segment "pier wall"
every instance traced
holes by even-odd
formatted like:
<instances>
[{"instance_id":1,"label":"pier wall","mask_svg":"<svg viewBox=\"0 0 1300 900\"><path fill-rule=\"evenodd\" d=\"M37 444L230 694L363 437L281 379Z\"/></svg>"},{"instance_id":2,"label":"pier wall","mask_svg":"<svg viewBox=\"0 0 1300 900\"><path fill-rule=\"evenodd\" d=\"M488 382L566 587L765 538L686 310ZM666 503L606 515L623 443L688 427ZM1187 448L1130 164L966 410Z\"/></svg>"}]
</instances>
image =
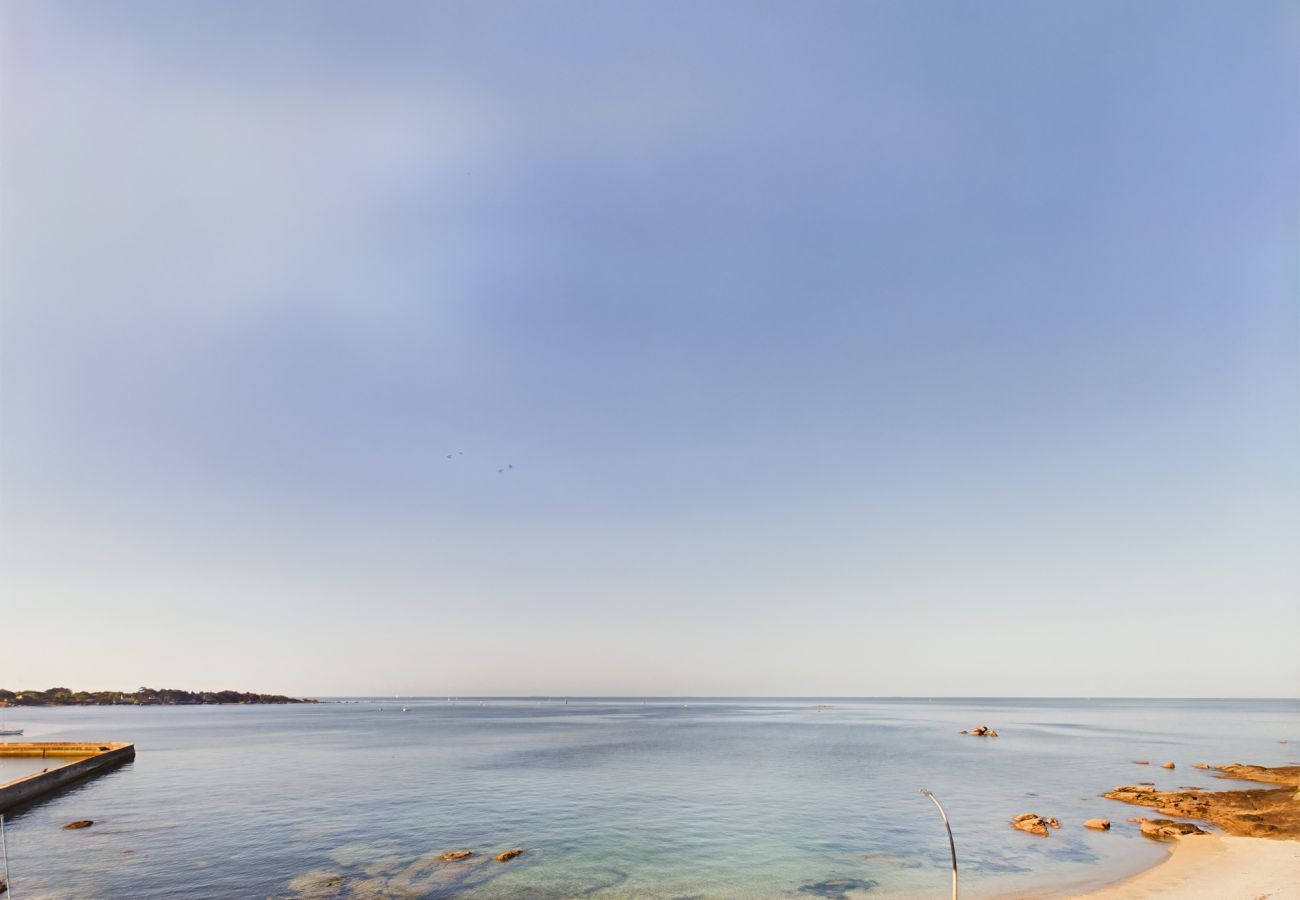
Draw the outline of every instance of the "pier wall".
<instances>
[{"instance_id":1,"label":"pier wall","mask_svg":"<svg viewBox=\"0 0 1300 900\"><path fill-rule=\"evenodd\" d=\"M134 744L117 742L40 742L12 743L0 743L0 756L15 757L35 757L57 759L75 758L75 761L45 771L26 775L0 785L0 811L28 802L40 796L67 786L86 777L134 758L135 754Z\"/></svg>"}]
</instances>

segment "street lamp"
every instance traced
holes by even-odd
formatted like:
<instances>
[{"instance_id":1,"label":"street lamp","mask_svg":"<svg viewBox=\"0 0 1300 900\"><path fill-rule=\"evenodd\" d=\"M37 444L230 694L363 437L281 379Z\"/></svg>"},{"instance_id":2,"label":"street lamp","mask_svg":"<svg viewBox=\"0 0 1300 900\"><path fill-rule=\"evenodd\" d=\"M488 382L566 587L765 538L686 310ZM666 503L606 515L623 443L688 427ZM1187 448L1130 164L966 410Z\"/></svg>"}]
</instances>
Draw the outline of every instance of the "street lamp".
<instances>
[{"instance_id":1,"label":"street lamp","mask_svg":"<svg viewBox=\"0 0 1300 900\"><path fill-rule=\"evenodd\" d=\"M940 811L948 834L952 863L952 900L958 900L958 872L955 845L950 824L944 809L932 792L922 787L920 793L930 799Z\"/></svg>"}]
</instances>

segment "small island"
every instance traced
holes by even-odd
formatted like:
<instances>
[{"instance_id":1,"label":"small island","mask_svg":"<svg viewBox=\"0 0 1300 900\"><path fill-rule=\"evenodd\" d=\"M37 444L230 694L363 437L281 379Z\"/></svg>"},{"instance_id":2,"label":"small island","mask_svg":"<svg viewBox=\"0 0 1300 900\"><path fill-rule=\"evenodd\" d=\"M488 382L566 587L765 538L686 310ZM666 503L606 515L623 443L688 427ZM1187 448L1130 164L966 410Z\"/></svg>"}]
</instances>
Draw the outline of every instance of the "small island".
<instances>
[{"instance_id":1,"label":"small island","mask_svg":"<svg viewBox=\"0 0 1300 900\"><path fill-rule=\"evenodd\" d=\"M60 686L42 690L11 691L0 688L0 707L41 706L173 705L274 704L318 703L318 700L293 698L281 695L240 692L230 690L193 692L177 689L157 689L142 687L134 692L110 691L72 691Z\"/></svg>"}]
</instances>

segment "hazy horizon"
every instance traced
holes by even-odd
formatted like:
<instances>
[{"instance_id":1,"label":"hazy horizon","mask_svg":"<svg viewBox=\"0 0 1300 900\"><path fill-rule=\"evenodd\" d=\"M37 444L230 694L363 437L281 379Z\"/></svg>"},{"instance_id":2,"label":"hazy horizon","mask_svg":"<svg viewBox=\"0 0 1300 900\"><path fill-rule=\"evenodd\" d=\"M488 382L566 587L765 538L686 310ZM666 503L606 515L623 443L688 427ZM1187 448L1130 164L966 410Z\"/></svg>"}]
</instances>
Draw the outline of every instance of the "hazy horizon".
<instances>
[{"instance_id":1,"label":"hazy horizon","mask_svg":"<svg viewBox=\"0 0 1300 900\"><path fill-rule=\"evenodd\" d=\"M796 700L889 701L1003 701L1094 700L1180 702L1186 701L1205 702L1300 702L1300 697L1293 696L1257 697L1198 697L1119 695L1019 695L997 696L967 695L890 695L886 696L777 693L770 695L709 695L705 693L678 693L674 695L618 695L614 693L598 693L594 695L530 693L494 695L447 695L443 693L411 693L404 695L389 693L305 693L289 696L298 700L340 701L346 700L403 701L427 700L441 702L508 700L536 702L593 701L765 700L784 701ZM136 688L93 688L82 685L57 684L42 688L26 684L22 691L47 691L52 688L67 688L71 691L134 693ZM243 692L243 688L184 687L179 684L159 684L137 685L157 691L218 691L222 689ZM247 693L270 693L265 691Z\"/></svg>"},{"instance_id":2,"label":"hazy horizon","mask_svg":"<svg viewBox=\"0 0 1300 900\"><path fill-rule=\"evenodd\" d=\"M1300 88L1295 3L666 3L109 3L5 1L0 26L0 687L134 690L138 685L310 695L931 696L1200 696L1292 699L1300 678Z\"/></svg>"}]
</instances>

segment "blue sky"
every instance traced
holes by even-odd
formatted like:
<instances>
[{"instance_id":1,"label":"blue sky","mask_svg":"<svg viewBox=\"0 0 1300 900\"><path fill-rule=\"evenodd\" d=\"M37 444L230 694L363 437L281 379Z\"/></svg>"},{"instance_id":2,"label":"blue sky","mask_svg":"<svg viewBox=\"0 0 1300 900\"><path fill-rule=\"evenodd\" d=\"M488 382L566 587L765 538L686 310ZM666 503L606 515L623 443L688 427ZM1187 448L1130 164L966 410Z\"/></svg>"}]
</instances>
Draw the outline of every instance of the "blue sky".
<instances>
[{"instance_id":1,"label":"blue sky","mask_svg":"<svg viewBox=\"0 0 1300 900\"><path fill-rule=\"evenodd\" d=\"M1300 622L1300 243L1300 25L1295 4L1171 3L35 3L0 5L0 548L4 686L239 688L303 693L1295 696Z\"/></svg>"}]
</instances>

